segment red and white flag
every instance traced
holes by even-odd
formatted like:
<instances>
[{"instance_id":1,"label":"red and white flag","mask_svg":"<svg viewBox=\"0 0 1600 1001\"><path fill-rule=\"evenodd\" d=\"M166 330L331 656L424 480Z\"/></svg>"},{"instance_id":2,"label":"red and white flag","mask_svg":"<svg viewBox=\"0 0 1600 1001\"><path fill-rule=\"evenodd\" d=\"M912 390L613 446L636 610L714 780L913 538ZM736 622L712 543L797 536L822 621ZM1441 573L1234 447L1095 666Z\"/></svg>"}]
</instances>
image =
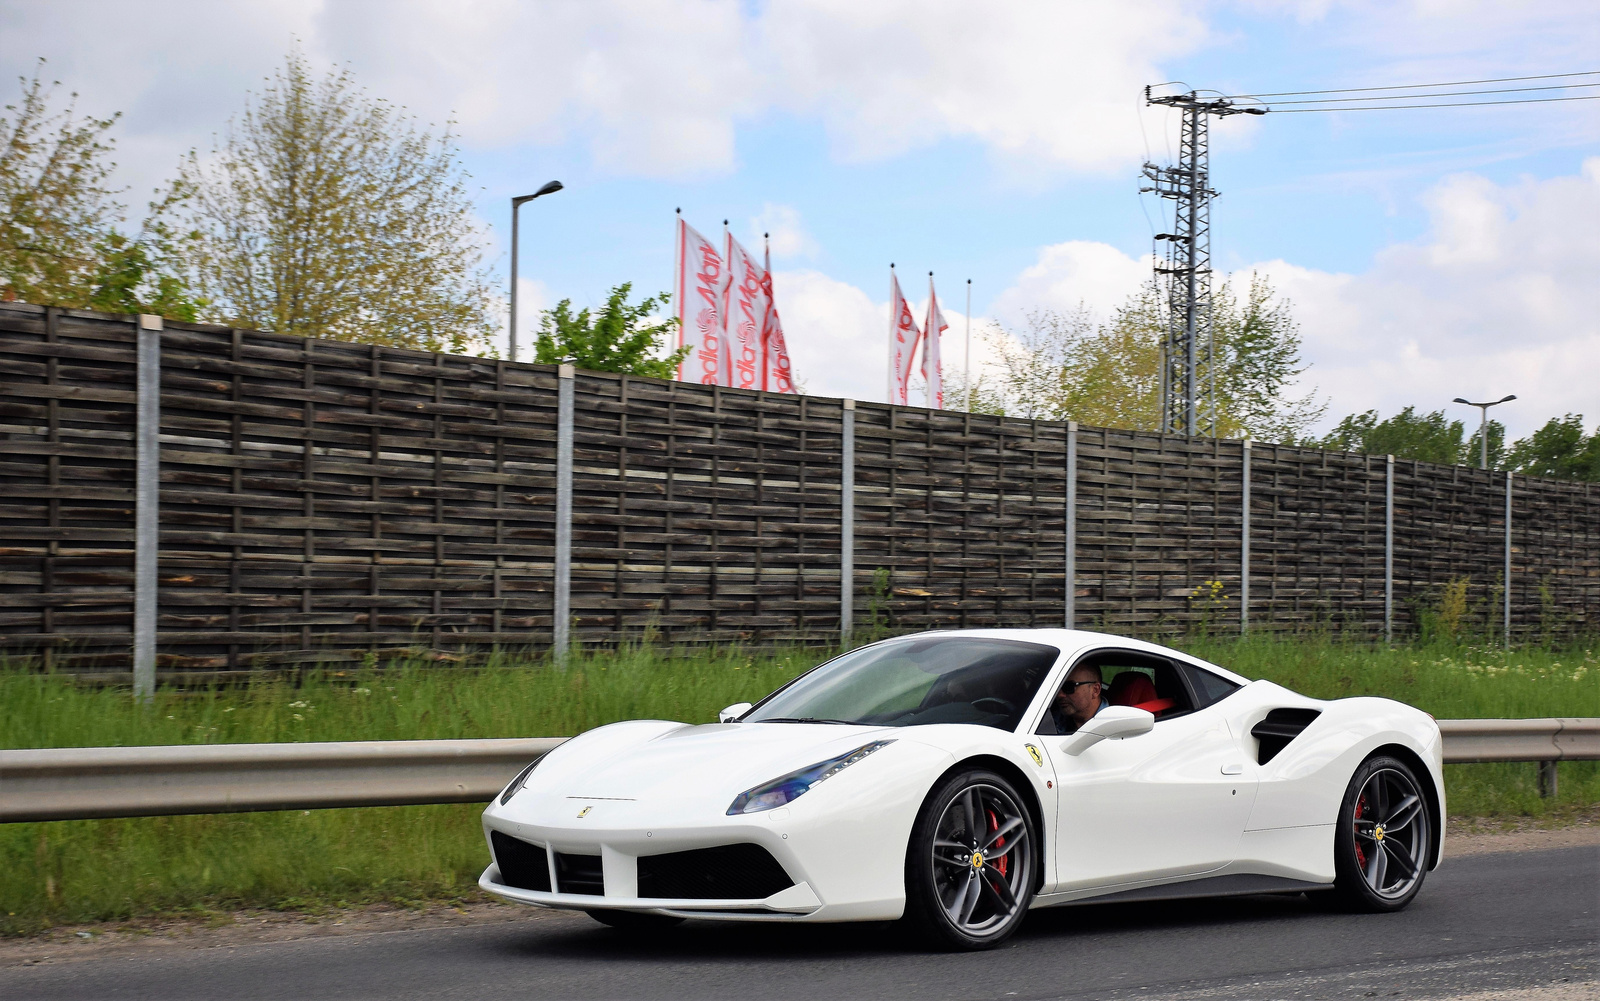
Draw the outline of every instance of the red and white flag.
<instances>
[{"instance_id":1,"label":"red and white flag","mask_svg":"<svg viewBox=\"0 0 1600 1001\"><path fill-rule=\"evenodd\" d=\"M773 292L770 265L770 247L764 250L765 287L768 307L762 333L763 355L764 361L762 390L783 393L795 393L792 370L785 339Z\"/></svg>"},{"instance_id":2,"label":"red and white flag","mask_svg":"<svg viewBox=\"0 0 1600 1001\"><path fill-rule=\"evenodd\" d=\"M764 363L762 334L770 303L766 270L730 234L727 239L728 280L725 309L728 352L731 359L730 381L722 384L738 388L758 390L763 389Z\"/></svg>"},{"instance_id":3,"label":"red and white flag","mask_svg":"<svg viewBox=\"0 0 1600 1001\"><path fill-rule=\"evenodd\" d=\"M678 347L691 346L691 352L680 364L678 377L682 381L711 385L729 385L723 304L727 275L724 259L710 242L679 217L677 231L677 271L676 304L679 321Z\"/></svg>"},{"instance_id":4,"label":"red and white flag","mask_svg":"<svg viewBox=\"0 0 1600 1001\"><path fill-rule=\"evenodd\" d=\"M901 292L896 275L891 267L891 277L889 349L889 403L903 406L908 403L909 382L918 341L921 335L909 306Z\"/></svg>"},{"instance_id":5,"label":"red and white flag","mask_svg":"<svg viewBox=\"0 0 1600 1001\"><path fill-rule=\"evenodd\" d=\"M929 306L924 329L926 338L923 352L922 373L927 383L927 405L932 409L944 409L944 393L942 379L941 345L943 332L949 328L938 305L931 272L929 282Z\"/></svg>"}]
</instances>

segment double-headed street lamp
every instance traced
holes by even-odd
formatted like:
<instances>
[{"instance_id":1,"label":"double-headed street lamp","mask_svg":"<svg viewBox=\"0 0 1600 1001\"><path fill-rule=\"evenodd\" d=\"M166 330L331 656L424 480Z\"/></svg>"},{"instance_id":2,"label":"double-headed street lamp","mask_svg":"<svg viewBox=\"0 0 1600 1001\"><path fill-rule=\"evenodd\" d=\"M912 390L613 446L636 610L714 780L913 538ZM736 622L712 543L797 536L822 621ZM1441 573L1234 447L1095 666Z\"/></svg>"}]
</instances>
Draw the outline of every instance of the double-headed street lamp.
<instances>
[{"instance_id":1,"label":"double-headed street lamp","mask_svg":"<svg viewBox=\"0 0 1600 1001\"><path fill-rule=\"evenodd\" d=\"M1454 399L1455 403L1479 407L1481 412L1480 435L1480 468L1487 470L1487 411L1490 407L1518 399L1515 395L1508 395L1497 401L1482 403L1476 403L1459 397Z\"/></svg>"},{"instance_id":2,"label":"double-headed street lamp","mask_svg":"<svg viewBox=\"0 0 1600 1001\"><path fill-rule=\"evenodd\" d=\"M564 185L560 182L553 180L544 185L533 194L511 198L512 215L509 328L509 355L512 362L517 361L518 351L517 329L518 259L519 232L518 227L519 209L522 204L542 196L562 190Z\"/></svg>"}]
</instances>

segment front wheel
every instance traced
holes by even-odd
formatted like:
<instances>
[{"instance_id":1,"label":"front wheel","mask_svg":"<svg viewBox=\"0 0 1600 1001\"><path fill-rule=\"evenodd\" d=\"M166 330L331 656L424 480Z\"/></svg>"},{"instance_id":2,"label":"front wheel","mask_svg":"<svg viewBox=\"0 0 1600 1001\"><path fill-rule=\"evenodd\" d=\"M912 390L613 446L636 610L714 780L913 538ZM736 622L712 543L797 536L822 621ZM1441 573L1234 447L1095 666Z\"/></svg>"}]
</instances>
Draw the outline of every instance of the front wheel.
<instances>
[{"instance_id":1,"label":"front wheel","mask_svg":"<svg viewBox=\"0 0 1600 1001\"><path fill-rule=\"evenodd\" d=\"M925 803L912 832L906 861L907 917L927 935L947 950L975 950L996 947L1014 933L1026 914L1035 889L1037 832L1022 797L1005 777L984 769L953 774L937 787Z\"/></svg>"},{"instance_id":2,"label":"front wheel","mask_svg":"<svg viewBox=\"0 0 1600 1001\"><path fill-rule=\"evenodd\" d=\"M1346 791L1335 833L1335 892L1343 904L1351 909L1375 912L1396 911L1408 905L1422 886L1431 850L1430 818L1420 782L1410 766L1394 757L1374 756L1359 766Z\"/></svg>"}]
</instances>

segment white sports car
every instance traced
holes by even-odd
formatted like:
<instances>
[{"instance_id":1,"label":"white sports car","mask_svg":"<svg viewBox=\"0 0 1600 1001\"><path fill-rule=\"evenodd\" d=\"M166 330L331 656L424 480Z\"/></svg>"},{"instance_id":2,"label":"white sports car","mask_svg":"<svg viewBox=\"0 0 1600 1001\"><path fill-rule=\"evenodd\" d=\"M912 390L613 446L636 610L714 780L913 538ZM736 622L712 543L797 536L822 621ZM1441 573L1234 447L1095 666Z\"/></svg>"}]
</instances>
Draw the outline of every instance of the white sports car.
<instances>
[{"instance_id":1,"label":"white sports car","mask_svg":"<svg viewBox=\"0 0 1600 1001\"><path fill-rule=\"evenodd\" d=\"M946 948L987 948L1008 938L1030 908L1078 902L1327 890L1355 908L1390 911L1407 905L1441 856L1444 808L1441 734L1430 715L1384 698L1311 699L1150 643L1086 631L998 629L924 633L877 642L835 657L752 705L729 706L715 725L645 720L606 725L567 741L521 772L483 814L493 861L479 880L483 889L516 902L580 910L618 927L643 927L692 917L752 921L912 920Z\"/></svg>"}]
</instances>

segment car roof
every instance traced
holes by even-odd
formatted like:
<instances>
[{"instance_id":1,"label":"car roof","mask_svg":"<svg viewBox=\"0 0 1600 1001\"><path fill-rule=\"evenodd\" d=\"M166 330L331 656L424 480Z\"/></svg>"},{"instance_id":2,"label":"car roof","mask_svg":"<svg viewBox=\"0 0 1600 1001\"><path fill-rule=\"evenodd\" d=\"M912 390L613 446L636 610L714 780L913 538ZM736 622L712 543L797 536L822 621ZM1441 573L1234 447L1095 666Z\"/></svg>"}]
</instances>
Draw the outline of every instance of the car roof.
<instances>
[{"instance_id":1,"label":"car roof","mask_svg":"<svg viewBox=\"0 0 1600 1001\"><path fill-rule=\"evenodd\" d=\"M1251 680L1222 667L1190 654L1145 640L1096 631L1059 628L978 628L964 629L934 630L889 638L900 639L916 636L935 636L940 635L996 638L1049 644L1058 648L1071 660L1083 653L1109 646L1161 656L1174 656L1212 671L1240 685L1250 684Z\"/></svg>"}]
</instances>

